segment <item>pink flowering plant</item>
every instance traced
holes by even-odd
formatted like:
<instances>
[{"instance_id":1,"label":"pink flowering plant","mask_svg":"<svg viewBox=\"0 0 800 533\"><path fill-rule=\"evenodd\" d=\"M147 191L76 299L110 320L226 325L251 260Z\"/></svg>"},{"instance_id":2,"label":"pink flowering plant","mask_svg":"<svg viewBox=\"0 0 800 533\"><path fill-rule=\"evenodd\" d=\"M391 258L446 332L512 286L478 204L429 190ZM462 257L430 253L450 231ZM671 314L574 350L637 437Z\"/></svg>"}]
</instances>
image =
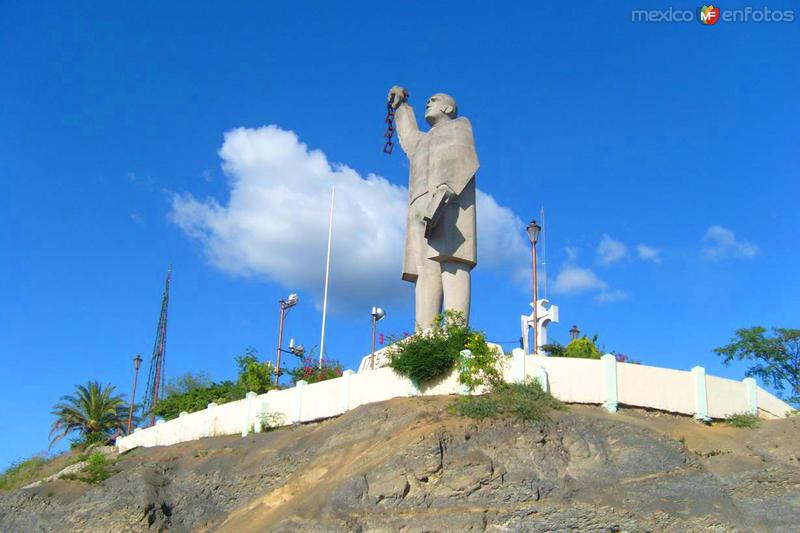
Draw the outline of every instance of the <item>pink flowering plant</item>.
<instances>
[{"instance_id":1,"label":"pink flowering plant","mask_svg":"<svg viewBox=\"0 0 800 533\"><path fill-rule=\"evenodd\" d=\"M309 384L339 377L343 375L343 368L340 362L332 359L327 360L323 359L321 363L310 355L302 358L299 365L288 372L291 377L294 384L302 380Z\"/></svg>"}]
</instances>

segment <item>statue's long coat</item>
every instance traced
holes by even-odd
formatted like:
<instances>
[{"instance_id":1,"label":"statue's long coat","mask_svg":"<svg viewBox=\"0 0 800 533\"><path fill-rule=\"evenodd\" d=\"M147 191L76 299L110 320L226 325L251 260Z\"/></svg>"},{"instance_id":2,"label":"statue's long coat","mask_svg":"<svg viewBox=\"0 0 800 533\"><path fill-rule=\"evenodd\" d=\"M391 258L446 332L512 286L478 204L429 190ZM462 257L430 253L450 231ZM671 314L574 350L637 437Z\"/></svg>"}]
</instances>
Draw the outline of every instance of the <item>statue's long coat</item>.
<instances>
[{"instance_id":1,"label":"statue's long coat","mask_svg":"<svg viewBox=\"0 0 800 533\"><path fill-rule=\"evenodd\" d=\"M427 132L419 131L412 107L404 103L396 110L395 117L399 140L410 161L409 188L409 204L402 279L415 282L419 274L418 270L422 260L451 261L461 262L472 268L477 264L476 242L475 175L479 167L471 125L467 118L460 117L434 126ZM422 217L428 210L428 204L439 184L447 184L458 196L447 204L437 225L426 243Z\"/></svg>"}]
</instances>

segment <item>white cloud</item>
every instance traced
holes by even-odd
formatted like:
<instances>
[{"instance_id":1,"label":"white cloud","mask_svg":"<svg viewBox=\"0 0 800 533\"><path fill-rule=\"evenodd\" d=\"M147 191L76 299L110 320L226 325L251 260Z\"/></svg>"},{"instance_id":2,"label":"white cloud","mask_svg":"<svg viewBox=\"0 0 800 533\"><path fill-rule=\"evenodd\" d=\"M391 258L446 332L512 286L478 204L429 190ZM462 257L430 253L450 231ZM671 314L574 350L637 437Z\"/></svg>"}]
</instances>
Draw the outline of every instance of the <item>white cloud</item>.
<instances>
[{"instance_id":1,"label":"white cloud","mask_svg":"<svg viewBox=\"0 0 800 533\"><path fill-rule=\"evenodd\" d=\"M566 246L564 250L567 257L567 262L571 263L576 261L578 257L579 251L576 247L570 246Z\"/></svg>"},{"instance_id":2,"label":"white cloud","mask_svg":"<svg viewBox=\"0 0 800 533\"><path fill-rule=\"evenodd\" d=\"M729 257L742 258L751 258L757 255L760 251L758 246L750 242L743 240L737 240L735 234L732 230L718 225L715 225L708 228L702 239L704 246L700 253L706 258L711 260L722 259Z\"/></svg>"},{"instance_id":3,"label":"white cloud","mask_svg":"<svg viewBox=\"0 0 800 533\"><path fill-rule=\"evenodd\" d=\"M625 292L620 290L609 290L601 292L595 296L595 300L601 303L611 303L616 302L627 299L629 295Z\"/></svg>"},{"instance_id":4,"label":"white cloud","mask_svg":"<svg viewBox=\"0 0 800 533\"><path fill-rule=\"evenodd\" d=\"M372 173L364 177L347 165L330 163L322 151L309 149L293 132L271 125L256 129L238 128L227 132L219 154L223 161L222 167L229 180L230 196L224 205L213 197L200 201L190 194L174 195L170 218L189 236L199 241L210 264L233 275L261 276L292 290L308 291L319 301L323 285L331 185L337 187L331 272L331 309L361 309L378 302L384 305L410 293L411 285L400 280L408 190ZM523 222L511 210L498 204L490 195L477 191L477 204L479 268L501 269L518 275L527 268L527 248L522 236Z\"/></svg>"},{"instance_id":5,"label":"white cloud","mask_svg":"<svg viewBox=\"0 0 800 533\"><path fill-rule=\"evenodd\" d=\"M641 243L637 245L637 249L638 257L643 260L647 261L651 261L655 263L661 263L661 256L660 258L661 250Z\"/></svg>"},{"instance_id":6,"label":"white cloud","mask_svg":"<svg viewBox=\"0 0 800 533\"><path fill-rule=\"evenodd\" d=\"M553 293L569 295L574 295L586 293L595 293L594 298L597 302L604 303L616 302L627 298L628 294L620 290L612 289L609 283L599 277L593 270L576 265L574 261L578 254L574 248L567 248L566 251L568 259L556 276L552 284Z\"/></svg>"},{"instance_id":7,"label":"white cloud","mask_svg":"<svg viewBox=\"0 0 800 533\"><path fill-rule=\"evenodd\" d=\"M596 256L597 262L601 265L609 265L619 261L627 255L627 246L622 242L614 239L607 234L603 234L596 250Z\"/></svg>"},{"instance_id":8,"label":"white cloud","mask_svg":"<svg viewBox=\"0 0 800 533\"><path fill-rule=\"evenodd\" d=\"M599 278L592 270L574 265L567 265L559 271L552 285L552 290L557 293L570 294L577 294L587 292L608 290L608 283Z\"/></svg>"}]
</instances>

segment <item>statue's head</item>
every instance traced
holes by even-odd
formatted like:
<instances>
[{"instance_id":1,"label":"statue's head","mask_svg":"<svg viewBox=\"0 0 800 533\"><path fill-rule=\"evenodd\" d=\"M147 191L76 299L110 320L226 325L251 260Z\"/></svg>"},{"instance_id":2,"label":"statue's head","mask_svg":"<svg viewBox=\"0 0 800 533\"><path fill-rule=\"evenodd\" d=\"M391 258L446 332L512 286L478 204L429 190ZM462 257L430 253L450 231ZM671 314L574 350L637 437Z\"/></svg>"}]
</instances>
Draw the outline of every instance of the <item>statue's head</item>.
<instances>
[{"instance_id":1,"label":"statue's head","mask_svg":"<svg viewBox=\"0 0 800 533\"><path fill-rule=\"evenodd\" d=\"M457 105L454 99L449 95L442 93L437 93L429 98L425 108L425 120L432 126L442 122L456 118L457 114Z\"/></svg>"}]
</instances>

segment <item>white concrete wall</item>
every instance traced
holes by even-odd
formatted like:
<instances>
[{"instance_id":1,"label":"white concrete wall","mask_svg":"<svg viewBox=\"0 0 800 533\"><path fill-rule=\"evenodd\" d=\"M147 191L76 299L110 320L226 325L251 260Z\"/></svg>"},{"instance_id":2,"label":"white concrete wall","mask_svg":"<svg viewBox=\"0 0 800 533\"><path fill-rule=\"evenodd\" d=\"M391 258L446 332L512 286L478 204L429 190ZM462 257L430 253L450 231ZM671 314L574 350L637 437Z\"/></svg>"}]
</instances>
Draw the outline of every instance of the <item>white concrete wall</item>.
<instances>
[{"instance_id":1,"label":"white concrete wall","mask_svg":"<svg viewBox=\"0 0 800 533\"><path fill-rule=\"evenodd\" d=\"M619 403L623 404L687 414L694 414L694 387L692 377L689 372L665 368L625 363L617 363Z\"/></svg>"},{"instance_id":2,"label":"white concrete wall","mask_svg":"<svg viewBox=\"0 0 800 533\"><path fill-rule=\"evenodd\" d=\"M766 391L746 382L715 377L686 371L616 362L609 358L604 361L527 355L515 350L515 355L507 360L503 369L504 379L510 381L536 377L543 377L552 395L567 403L601 404L611 411L616 410L617 403L629 406L651 408L694 416L701 419L726 417L731 414L752 411L765 418L783 417L792 408ZM456 372L440 382L420 391L408 380L399 376L386 366L370 370L362 365L359 373L346 372L346 376L313 384L306 384L215 406L137 431L117 441L120 452L139 446L147 447L169 445L210 436L245 434L258 429L260 413L278 413L286 424L311 421L338 415L364 404L405 396L458 394L461 390Z\"/></svg>"},{"instance_id":3,"label":"white concrete wall","mask_svg":"<svg viewBox=\"0 0 800 533\"><path fill-rule=\"evenodd\" d=\"M766 418L778 418L786 416L787 408L791 408L787 404L765 390L758 387L757 390L757 403L759 416Z\"/></svg>"}]
</instances>

